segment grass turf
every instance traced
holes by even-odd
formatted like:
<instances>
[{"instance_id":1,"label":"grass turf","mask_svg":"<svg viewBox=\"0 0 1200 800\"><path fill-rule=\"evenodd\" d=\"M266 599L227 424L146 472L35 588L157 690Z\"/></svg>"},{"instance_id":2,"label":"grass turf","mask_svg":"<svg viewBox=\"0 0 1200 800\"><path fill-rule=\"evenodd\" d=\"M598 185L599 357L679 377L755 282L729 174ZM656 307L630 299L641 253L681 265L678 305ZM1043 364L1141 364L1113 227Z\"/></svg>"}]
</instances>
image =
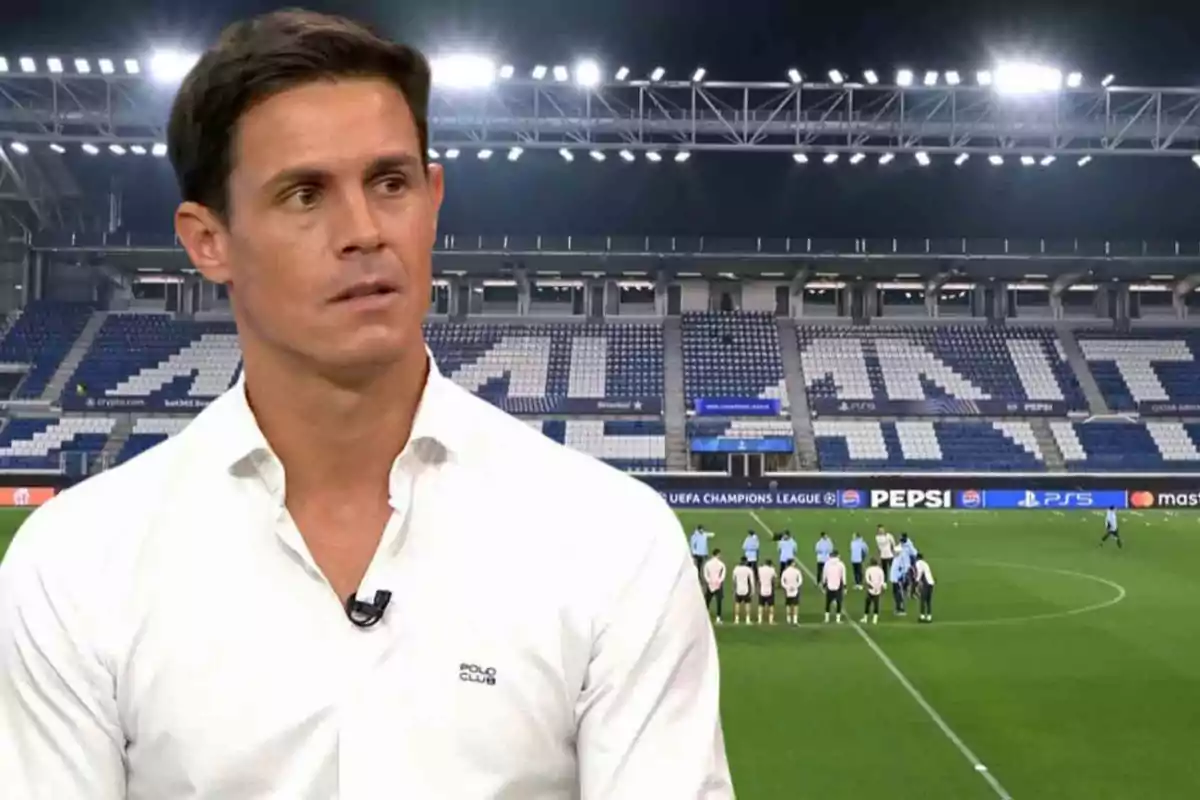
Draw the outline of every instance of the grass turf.
<instances>
[{"instance_id":1,"label":"grass turf","mask_svg":"<svg viewBox=\"0 0 1200 800\"><path fill-rule=\"evenodd\" d=\"M685 528L701 523L718 534L713 543L734 563L747 528L790 529L799 541L801 559L811 570L813 542L826 529L844 551L854 529L871 539L876 522L911 534L936 571L935 624L919 626L912 611L906 619L893 618L888 597L880 624L865 629L877 652L851 623L824 626L817 592L806 578L799 628L785 627L780 603L775 627L732 626L730 606L718 634L722 667L723 715L730 761L740 798L790 800L801 797L984 800L1000 796L889 669L886 657L1011 797L1091 800L1193 797L1200 782L1200 764L1188 755L1200 689L1200 592L1193 575L1200 558L1200 513L1127 512L1121 521L1126 550L1098 546L1103 521L1100 513L1031 511L821 512L713 512L682 512ZM0 553L26 512L4 510L0 515ZM851 590L847 609L852 620L861 616L862 596ZM765 536L764 557L777 555Z\"/></svg>"}]
</instances>

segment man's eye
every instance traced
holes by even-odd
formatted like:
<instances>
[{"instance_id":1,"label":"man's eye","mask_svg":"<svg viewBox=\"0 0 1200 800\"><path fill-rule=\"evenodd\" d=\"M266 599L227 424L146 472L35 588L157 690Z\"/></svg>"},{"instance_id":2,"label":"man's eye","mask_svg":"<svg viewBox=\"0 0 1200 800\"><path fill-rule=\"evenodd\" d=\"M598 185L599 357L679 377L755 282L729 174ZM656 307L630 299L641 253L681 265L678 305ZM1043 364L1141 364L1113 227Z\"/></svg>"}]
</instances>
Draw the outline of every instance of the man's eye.
<instances>
[{"instance_id":1,"label":"man's eye","mask_svg":"<svg viewBox=\"0 0 1200 800\"><path fill-rule=\"evenodd\" d=\"M401 175L391 175L382 177L376 184L384 193L393 194L403 191L407 185L407 181L405 177Z\"/></svg>"},{"instance_id":2,"label":"man's eye","mask_svg":"<svg viewBox=\"0 0 1200 800\"><path fill-rule=\"evenodd\" d=\"M309 186L305 186L295 189L286 197L286 201L290 206L306 209L315 206L319 199L320 193L317 187Z\"/></svg>"}]
</instances>

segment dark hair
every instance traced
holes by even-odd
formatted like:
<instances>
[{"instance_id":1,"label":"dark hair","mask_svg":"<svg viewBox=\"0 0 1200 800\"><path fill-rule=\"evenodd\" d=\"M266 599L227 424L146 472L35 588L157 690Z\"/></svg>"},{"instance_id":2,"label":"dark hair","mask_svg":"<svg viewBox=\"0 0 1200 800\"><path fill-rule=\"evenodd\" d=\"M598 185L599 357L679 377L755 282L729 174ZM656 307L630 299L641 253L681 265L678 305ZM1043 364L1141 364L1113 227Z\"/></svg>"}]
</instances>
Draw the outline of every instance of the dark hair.
<instances>
[{"instance_id":1,"label":"dark hair","mask_svg":"<svg viewBox=\"0 0 1200 800\"><path fill-rule=\"evenodd\" d=\"M223 219L228 215L228 180L233 167L233 151L238 122L249 109L277 94L313 82L343 78L379 78L391 82L403 93L411 110L420 140L420 157L427 166L428 114L431 78L430 64L418 50L384 39L365 26L344 18L299 10L281 10L230 25L186 76L172 105L167 134L168 151L183 200L203 204Z\"/></svg>"}]
</instances>

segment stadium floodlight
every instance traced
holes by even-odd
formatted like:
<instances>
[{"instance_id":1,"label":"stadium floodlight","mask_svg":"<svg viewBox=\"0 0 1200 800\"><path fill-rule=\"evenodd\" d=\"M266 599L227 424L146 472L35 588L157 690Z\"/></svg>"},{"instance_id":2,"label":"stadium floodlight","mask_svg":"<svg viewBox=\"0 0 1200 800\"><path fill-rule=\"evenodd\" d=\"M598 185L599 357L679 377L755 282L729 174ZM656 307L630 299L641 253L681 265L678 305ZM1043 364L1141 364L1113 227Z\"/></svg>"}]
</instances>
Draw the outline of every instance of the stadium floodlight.
<instances>
[{"instance_id":1,"label":"stadium floodlight","mask_svg":"<svg viewBox=\"0 0 1200 800\"><path fill-rule=\"evenodd\" d=\"M676 163L686 163L690 159L691 155L689 151L683 150L676 154L675 159L674 159Z\"/></svg>"},{"instance_id":2,"label":"stadium floodlight","mask_svg":"<svg viewBox=\"0 0 1200 800\"><path fill-rule=\"evenodd\" d=\"M788 69L788 75L789 79L792 84L797 84L802 83L803 77L800 71L795 68Z\"/></svg>"},{"instance_id":3,"label":"stadium floodlight","mask_svg":"<svg viewBox=\"0 0 1200 800\"><path fill-rule=\"evenodd\" d=\"M954 162L956 167L960 167L968 161L971 156L967 153L960 153L956 158Z\"/></svg>"},{"instance_id":4,"label":"stadium floodlight","mask_svg":"<svg viewBox=\"0 0 1200 800\"><path fill-rule=\"evenodd\" d=\"M548 72L548 68L544 65L536 65L531 72L531 77L535 80L539 81L544 80Z\"/></svg>"},{"instance_id":5,"label":"stadium floodlight","mask_svg":"<svg viewBox=\"0 0 1200 800\"><path fill-rule=\"evenodd\" d=\"M923 167L926 167L930 165L931 161L930 157L926 151L920 151L915 154L915 158L918 164Z\"/></svg>"},{"instance_id":6,"label":"stadium floodlight","mask_svg":"<svg viewBox=\"0 0 1200 800\"><path fill-rule=\"evenodd\" d=\"M491 86L496 81L497 69L494 61L484 56L472 54L455 54L438 57L431 61L432 81L435 86L448 89L457 90L483 89Z\"/></svg>"},{"instance_id":7,"label":"stadium floodlight","mask_svg":"<svg viewBox=\"0 0 1200 800\"><path fill-rule=\"evenodd\" d=\"M621 66L617 71L615 75L616 80L623 81L627 79L630 73L630 69L625 66Z\"/></svg>"},{"instance_id":8,"label":"stadium floodlight","mask_svg":"<svg viewBox=\"0 0 1200 800\"><path fill-rule=\"evenodd\" d=\"M948 85L955 86L959 85L961 82L961 76L959 72L954 70L950 70L945 73L945 79Z\"/></svg>"},{"instance_id":9,"label":"stadium floodlight","mask_svg":"<svg viewBox=\"0 0 1200 800\"><path fill-rule=\"evenodd\" d=\"M181 51L169 50L158 50L153 53L149 61L150 74L156 82L166 85L180 83L198 60L198 55Z\"/></svg>"},{"instance_id":10,"label":"stadium floodlight","mask_svg":"<svg viewBox=\"0 0 1200 800\"><path fill-rule=\"evenodd\" d=\"M63 71L63 63L60 57L51 57L47 59L47 64L49 71L53 74L61 74Z\"/></svg>"},{"instance_id":11,"label":"stadium floodlight","mask_svg":"<svg viewBox=\"0 0 1200 800\"><path fill-rule=\"evenodd\" d=\"M827 153L823 159L823 163L831 165L837 162L839 158L839 153Z\"/></svg>"},{"instance_id":12,"label":"stadium floodlight","mask_svg":"<svg viewBox=\"0 0 1200 800\"><path fill-rule=\"evenodd\" d=\"M628 163L631 163L635 161L635 157L633 153L627 149L622 149L619 154L622 159Z\"/></svg>"},{"instance_id":13,"label":"stadium floodlight","mask_svg":"<svg viewBox=\"0 0 1200 800\"><path fill-rule=\"evenodd\" d=\"M478 151L477 156L479 160L484 161L489 160L492 156L494 152L490 149L485 148Z\"/></svg>"},{"instance_id":14,"label":"stadium floodlight","mask_svg":"<svg viewBox=\"0 0 1200 800\"><path fill-rule=\"evenodd\" d=\"M704 67L700 67L695 70L692 76L692 81L696 83L703 81L706 74L706 70Z\"/></svg>"},{"instance_id":15,"label":"stadium floodlight","mask_svg":"<svg viewBox=\"0 0 1200 800\"><path fill-rule=\"evenodd\" d=\"M803 165L803 164L807 164L809 160L807 154L799 152L793 154L793 159L795 163Z\"/></svg>"},{"instance_id":16,"label":"stadium floodlight","mask_svg":"<svg viewBox=\"0 0 1200 800\"><path fill-rule=\"evenodd\" d=\"M869 69L864 71L863 75L866 82L871 85L876 85L879 81L878 74L873 70Z\"/></svg>"},{"instance_id":17,"label":"stadium floodlight","mask_svg":"<svg viewBox=\"0 0 1200 800\"><path fill-rule=\"evenodd\" d=\"M1036 162L1035 157L1028 155L1023 155L1020 159L1021 164L1026 167L1033 166Z\"/></svg>"},{"instance_id":18,"label":"stadium floodlight","mask_svg":"<svg viewBox=\"0 0 1200 800\"><path fill-rule=\"evenodd\" d=\"M499 72L499 78L506 80L513 78L515 72L515 68L512 64L501 65Z\"/></svg>"},{"instance_id":19,"label":"stadium floodlight","mask_svg":"<svg viewBox=\"0 0 1200 800\"><path fill-rule=\"evenodd\" d=\"M1083 77L1081 73L1077 71L1075 71L1068 74L1066 81L1067 86L1070 88L1078 88L1082 85Z\"/></svg>"},{"instance_id":20,"label":"stadium floodlight","mask_svg":"<svg viewBox=\"0 0 1200 800\"><path fill-rule=\"evenodd\" d=\"M438 150L432 147L430 147L427 152L428 158L432 160L436 160L440 158L440 154Z\"/></svg>"},{"instance_id":21,"label":"stadium floodlight","mask_svg":"<svg viewBox=\"0 0 1200 800\"><path fill-rule=\"evenodd\" d=\"M23 155L29 152L28 146L22 142L15 141L11 143L10 147L15 153Z\"/></svg>"},{"instance_id":22,"label":"stadium floodlight","mask_svg":"<svg viewBox=\"0 0 1200 800\"><path fill-rule=\"evenodd\" d=\"M109 145L109 150L112 154L120 156L125 155L127 151L122 145L113 143Z\"/></svg>"},{"instance_id":23,"label":"stadium floodlight","mask_svg":"<svg viewBox=\"0 0 1200 800\"><path fill-rule=\"evenodd\" d=\"M563 65L554 65L552 72L555 80L560 83L568 81L570 76L567 67Z\"/></svg>"},{"instance_id":24,"label":"stadium floodlight","mask_svg":"<svg viewBox=\"0 0 1200 800\"><path fill-rule=\"evenodd\" d=\"M995 85L998 91L1005 94L1023 96L1057 91L1062 88L1063 78L1061 71L1055 68L1027 62L1007 62L999 65L995 71Z\"/></svg>"},{"instance_id":25,"label":"stadium floodlight","mask_svg":"<svg viewBox=\"0 0 1200 800\"><path fill-rule=\"evenodd\" d=\"M589 153L590 157L595 161L599 163L606 161L606 154L602 151L593 149Z\"/></svg>"},{"instance_id":26,"label":"stadium floodlight","mask_svg":"<svg viewBox=\"0 0 1200 800\"><path fill-rule=\"evenodd\" d=\"M83 152L89 155L96 155L99 153L99 149L94 145L90 143L84 143L81 148Z\"/></svg>"},{"instance_id":27,"label":"stadium floodlight","mask_svg":"<svg viewBox=\"0 0 1200 800\"><path fill-rule=\"evenodd\" d=\"M51 143L49 146L52 151L59 154L62 154L66 152L66 150L63 146L56 143Z\"/></svg>"},{"instance_id":28,"label":"stadium floodlight","mask_svg":"<svg viewBox=\"0 0 1200 800\"><path fill-rule=\"evenodd\" d=\"M1049 166L1056 161L1056 157L1053 155L1047 155L1040 160L1040 165L1044 167Z\"/></svg>"},{"instance_id":29,"label":"stadium floodlight","mask_svg":"<svg viewBox=\"0 0 1200 800\"><path fill-rule=\"evenodd\" d=\"M457 148L448 148L445 154L446 159L451 160L457 159L460 155L460 150Z\"/></svg>"},{"instance_id":30,"label":"stadium floodlight","mask_svg":"<svg viewBox=\"0 0 1200 800\"><path fill-rule=\"evenodd\" d=\"M1109 87L1113 83L1115 79L1115 75L1109 74L1103 78L1101 82L1101 86L1105 88Z\"/></svg>"},{"instance_id":31,"label":"stadium floodlight","mask_svg":"<svg viewBox=\"0 0 1200 800\"><path fill-rule=\"evenodd\" d=\"M1192 156L1191 161L1198 167L1200 167L1200 153Z\"/></svg>"},{"instance_id":32,"label":"stadium floodlight","mask_svg":"<svg viewBox=\"0 0 1200 800\"><path fill-rule=\"evenodd\" d=\"M895 157L893 153L885 153L879 157L878 163L881 165L886 165L893 161Z\"/></svg>"},{"instance_id":33,"label":"stadium floodlight","mask_svg":"<svg viewBox=\"0 0 1200 800\"><path fill-rule=\"evenodd\" d=\"M650 77L652 81L660 81L664 78L665 74L665 68L659 66L654 69L651 73Z\"/></svg>"},{"instance_id":34,"label":"stadium floodlight","mask_svg":"<svg viewBox=\"0 0 1200 800\"><path fill-rule=\"evenodd\" d=\"M155 143L152 147L151 152L153 156L161 158L167 156L167 147L165 143Z\"/></svg>"},{"instance_id":35,"label":"stadium floodlight","mask_svg":"<svg viewBox=\"0 0 1200 800\"><path fill-rule=\"evenodd\" d=\"M908 69L901 69L897 71L896 80L897 86L908 87L912 85L914 80L914 74L912 70Z\"/></svg>"},{"instance_id":36,"label":"stadium floodlight","mask_svg":"<svg viewBox=\"0 0 1200 800\"><path fill-rule=\"evenodd\" d=\"M1092 156L1086 155L1077 160L1077 166L1081 167L1085 166L1092 161Z\"/></svg>"},{"instance_id":37,"label":"stadium floodlight","mask_svg":"<svg viewBox=\"0 0 1200 800\"><path fill-rule=\"evenodd\" d=\"M931 70L925 72L923 82L925 86L930 87L935 86L938 81L938 72Z\"/></svg>"},{"instance_id":38,"label":"stadium floodlight","mask_svg":"<svg viewBox=\"0 0 1200 800\"><path fill-rule=\"evenodd\" d=\"M9 65L6 57L0 57L0 73L7 73L9 70Z\"/></svg>"},{"instance_id":39,"label":"stadium floodlight","mask_svg":"<svg viewBox=\"0 0 1200 800\"><path fill-rule=\"evenodd\" d=\"M990 70L982 70L977 72L976 77L978 85L986 87L993 85L994 76Z\"/></svg>"},{"instance_id":40,"label":"stadium floodlight","mask_svg":"<svg viewBox=\"0 0 1200 800\"><path fill-rule=\"evenodd\" d=\"M78 58L74 60L74 64L76 71L80 74L89 74L91 71L91 66L89 60L82 58Z\"/></svg>"},{"instance_id":41,"label":"stadium floodlight","mask_svg":"<svg viewBox=\"0 0 1200 800\"><path fill-rule=\"evenodd\" d=\"M566 148L561 148L558 152L563 159L569 163L574 161L575 157L573 152Z\"/></svg>"},{"instance_id":42,"label":"stadium floodlight","mask_svg":"<svg viewBox=\"0 0 1200 800\"><path fill-rule=\"evenodd\" d=\"M865 155L862 153L854 153L849 160L850 165L856 165L860 163L865 159Z\"/></svg>"},{"instance_id":43,"label":"stadium floodlight","mask_svg":"<svg viewBox=\"0 0 1200 800\"><path fill-rule=\"evenodd\" d=\"M138 75L141 71L140 63L137 59L131 58L124 59L124 67L127 74L132 75Z\"/></svg>"},{"instance_id":44,"label":"stadium floodlight","mask_svg":"<svg viewBox=\"0 0 1200 800\"><path fill-rule=\"evenodd\" d=\"M839 85L843 83L845 79L845 77L841 71L836 69L831 69L828 74L830 81L835 84Z\"/></svg>"},{"instance_id":45,"label":"stadium floodlight","mask_svg":"<svg viewBox=\"0 0 1200 800\"><path fill-rule=\"evenodd\" d=\"M32 73L36 71L36 63L32 57L21 57L19 60L19 65L23 73Z\"/></svg>"},{"instance_id":46,"label":"stadium floodlight","mask_svg":"<svg viewBox=\"0 0 1200 800\"><path fill-rule=\"evenodd\" d=\"M598 62L593 59L586 59L576 64L575 75L575 82L582 87L593 88L600 85L602 81L602 74Z\"/></svg>"},{"instance_id":47,"label":"stadium floodlight","mask_svg":"<svg viewBox=\"0 0 1200 800\"><path fill-rule=\"evenodd\" d=\"M98 59L98 65L101 73L105 75L110 75L114 73L114 65L111 59L105 58Z\"/></svg>"},{"instance_id":48,"label":"stadium floodlight","mask_svg":"<svg viewBox=\"0 0 1200 800\"><path fill-rule=\"evenodd\" d=\"M653 163L659 163L662 161L662 157L660 153L656 151L647 151L646 154L646 159Z\"/></svg>"},{"instance_id":49,"label":"stadium floodlight","mask_svg":"<svg viewBox=\"0 0 1200 800\"><path fill-rule=\"evenodd\" d=\"M147 154L147 150L144 146L135 144L130 147L130 151L136 155L142 156Z\"/></svg>"},{"instance_id":50,"label":"stadium floodlight","mask_svg":"<svg viewBox=\"0 0 1200 800\"><path fill-rule=\"evenodd\" d=\"M988 160L991 165L996 166L1001 166L1005 163L1003 157L997 154L994 154L989 156Z\"/></svg>"},{"instance_id":51,"label":"stadium floodlight","mask_svg":"<svg viewBox=\"0 0 1200 800\"><path fill-rule=\"evenodd\" d=\"M507 157L510 162L515 162L520 158L524 151L521 147L514 146L510 149Z\"/></svg>"}]
</instances>

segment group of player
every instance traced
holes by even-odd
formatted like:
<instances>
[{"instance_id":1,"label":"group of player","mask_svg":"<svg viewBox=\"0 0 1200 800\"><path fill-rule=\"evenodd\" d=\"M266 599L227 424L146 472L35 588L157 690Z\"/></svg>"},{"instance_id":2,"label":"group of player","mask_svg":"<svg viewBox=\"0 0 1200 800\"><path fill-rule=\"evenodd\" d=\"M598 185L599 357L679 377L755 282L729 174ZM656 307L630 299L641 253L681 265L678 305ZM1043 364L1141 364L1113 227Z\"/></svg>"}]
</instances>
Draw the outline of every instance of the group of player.
<instances>
[{"instance_id":1,"label":"group of player","mask_svg":"<svg viewBox=\"0 0 1200 800\"><path fill-rule=\"evenodd\" d=\"M856 591L864 592L864 610L861 624L878 624L882 594L891 586L894 614L905 617L909 600L919 599L919 623L932 623L932 603L935 581L931 567L907 533L901 533L899 541L880 524L875 535L876 555L872 556L867 541L856 532L850 543L850 574L831 538L823 531L815 546L816 570L809 573L825 596L824 623L843 622L845 594L851 578ZM797 625L804 571L797 560L797 543L788 529L775 536L779 567L769 557L760 563L761 544L757 531L749 530L742 544L742 555L731 575L734 588L733 624L753 624L753 598L757 596L757 624L775 624L776 583L783 592L786 624ZM715 605L715 624L722 624L724 593L727 570L719 548L708 554L708 542L715 534L698 525L691 535L691 550L711 611Z\"/></svg>"}]
</instances>

